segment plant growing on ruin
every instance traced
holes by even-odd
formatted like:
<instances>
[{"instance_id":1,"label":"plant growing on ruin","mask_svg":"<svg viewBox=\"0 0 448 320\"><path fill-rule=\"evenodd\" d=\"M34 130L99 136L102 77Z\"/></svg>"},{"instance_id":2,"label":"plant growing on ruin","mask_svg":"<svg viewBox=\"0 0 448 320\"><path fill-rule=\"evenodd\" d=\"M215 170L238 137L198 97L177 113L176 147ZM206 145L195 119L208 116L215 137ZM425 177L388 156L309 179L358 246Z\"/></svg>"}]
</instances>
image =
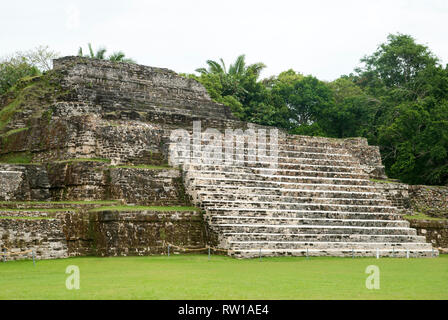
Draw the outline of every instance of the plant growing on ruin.
<instances>
[{"instance_id":1,"label":"plant growing on ruin","mask_svg":"<svg viewBox=\"0 0 448 320\"><path fill-rule=\"evenodd\" d=\"M125 53L123 51L119 51L115 52L108 56L106 56L107 49L103 47L101 47L95 52L92 47L91 43L88 43L88 54L83 54L83 50L81 46L78 51L78 56L95 59L107 60L115 62L136 63L133 59L125 57Z\"/></svg>"}]
</instances>

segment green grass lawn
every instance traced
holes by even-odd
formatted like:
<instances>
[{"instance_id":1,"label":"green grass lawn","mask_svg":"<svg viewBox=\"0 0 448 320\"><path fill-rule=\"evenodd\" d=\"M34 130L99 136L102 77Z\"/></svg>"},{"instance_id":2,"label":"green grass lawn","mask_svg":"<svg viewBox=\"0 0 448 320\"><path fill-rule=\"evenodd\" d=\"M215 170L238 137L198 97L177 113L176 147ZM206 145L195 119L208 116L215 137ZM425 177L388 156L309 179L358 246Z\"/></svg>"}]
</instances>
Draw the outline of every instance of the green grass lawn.
<instances>
[{"instance_id":1,"label":"green grass lawn","mask_svg":"<svg viewBox=\"0 0 448 320\"><path fill-rule=\"evenodd\" d=\"M38 261L34 267L32 261L0 262L0 299L448 299L448 255L442 255L438 258L405 259L381 258L354 258L312 257L308 259L300 257L290 257L241 260L220 256L213 256L209 262L206 255L96 258L91 257ZM68 265L77 265L80 270L80 290L67 290L65 286L66 277L65 270ZM380 290L366 290L365 282L368 275L364 271L368 265L377 265L380 270Z\"/></svg>"}]
</instances>

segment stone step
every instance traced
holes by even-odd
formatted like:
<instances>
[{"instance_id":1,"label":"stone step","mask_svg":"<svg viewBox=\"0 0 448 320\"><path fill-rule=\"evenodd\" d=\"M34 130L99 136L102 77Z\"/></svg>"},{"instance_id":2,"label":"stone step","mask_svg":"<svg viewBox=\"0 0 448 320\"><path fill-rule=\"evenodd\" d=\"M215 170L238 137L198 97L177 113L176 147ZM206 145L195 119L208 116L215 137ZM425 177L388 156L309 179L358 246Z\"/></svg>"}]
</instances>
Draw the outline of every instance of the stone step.
<instances>
[{"instance_id":1,"label":"stone step","mask_svg":"<svg viewBox=\"0 0 448 320\"><path fill-rule=\"evenodd\" d=\"M291 135L289 134L284 136L280 134L277 139L279 145L287 144L298 145L303 145L322 148L337 148L346 149L352 146L359 146L359 144L347 143L346 139L331 138L323 137L307 136ZM367 145L367 143L364 144Z\"/></svg>"},{"instance_id":2,"label":"stone step","mask_svg":"<svg viewBox=\"0 0 448 320\"><path fill-rule=\"evenodd\" d=\"M267 181L243 179L219 178L211 178L203 177L205 178L189 179L186 182L187 187L193 189L197 186L204 186L208 187L212 190L216 188L232 185L237 186L244 184L245 187L274 188L292 189L313 190L336 191L342 191L373 192L382 190L374 185L366 185L348 184L347 181L341 181L341 184L315 183L300 183L276 181Z\"/></svg>"},{"instance_id":3,"label":"stone step","mask_svg":"<svg viewBox=\"0 0 448 320\"><path fill-rule=\"evenodd\" d=\"M359 205L375 205L392 206L391 201L384 198L363 198L359 199L355 197L349 198L345 194L345 197L332 197L302 196L296 196L296 197L276 195L249 193L219 193L204 191L195 193L196 199L203 201L217 200L234 201L250 201L275 202L298 203L310 203L319 204L323 203L336 204Z\"/></svg>"},{"instance_id":4,"label":"stone step","mask_svg":"<svg viewBox=\"0 0 448 320\"><path fill-rule=\"evenodd\" d=\"M422 243L414 242L401 242L397 243L393 242L336 242L314 241L305 241L301 242L297 241L229 241L229 247L233 250L248 250L252 249L265 250L290 249L294 250L301 249L313 249L326 250L331 249L360 250L389 250L393 251L402 250L431 250L432 246L430 243L420 242Z\"/></svg>"},{"instance_id":5,"label":"stone step","mask_svg":"<svg viewBox=\"0 0 448 320\"><path fill-rule=\"evenodd\" d=\"M338 211L306 210L265 209L251 208L229 208L219 207L217 208L207 208L206 212L208 216L218 215L223 216L239 216L262 217L274 217L297 218L311 218L334 219L363 219L398 220L402 220L402 216L400 214L385 212L359 212L336 210Z\"/></svg>"},{"instance_id":6,"label":"stone step","mask_svg":"<svg viewBox=\"0 0 448 320\"><path fill-rule=\"evenodd\" d=\"M257 175L265 175L286 176L290 177L303 176L315 177L332 178L349 178L369 180L369 175L365 173L353 172L335 172L329 171L307 170L280 169L270 168L253 168L241 166L209 165L191 165L184 169L188 174L205 173L249 173Z\"/></svg>"},{"instance_id":7,"label":"stone step","mask_svg":"<svg viewBox=\"0 0 448 320\"><path fill-rule=\"evenodd\" d=\"M268 129L265 135L261 135L268 145L277 142L278 145L294 145L326 149L342 149L346 150L351 147L367 146L367 140L348 141L348 139L329 138L325 137L305 136L286 134L284 132L278 131L278 135L271 135ZM201 144L204 144L220 142L224 143L227 138L223 133L220 139L211 139L204 135L200 136ZM244 135L244 142L248 144L248 135ZM258 129L255 129L255 137L258 137ZM234 134L233 141L237 141ZM238 141L243 141L240 137L239 135ZM259 138L254 140L261 141ZM190 129L190 135L192 132Z\"/></svg>"},{"instance_id":8,"label":"stone step","mask_svg":"<svg viewBox=\"0 0 448 320\"><path fill-rule=\"evenodd\" d=\"M398 251L414 252L415 256L427 256L434 255L430 244L425 243L425 238L417 235L408 221L403 220L396 207L383 195L383 190L372 183L357 158L352 155L350 149L368 145L364 139L338 139L287 135L281 132L272 145L267 137L267 144L250 144L247 138L245 144L236 144L236 151L229 160L222 157L213 160L213 146L193 146L194 158L186 158L183 153L178 154L180 160L188 160L183 165L185 186L194 203L205 209L204 219L211 231L216 233L222 247L230 249L230 253L237 257L255 257L260 254L259 250L265 251L265 255L303 255L307 251L313 250L313 255L331 255L350 256L357 250L357 255L366 256L376 255L375 249L382 250L385 256L399 256ZM278 147L271 152L271 146Z\"/></svg>"},{"instance_id":9,"label":"stone step","mask_svg":"<svg viewBox=\"0 0 448 320\"><path fill-rule=\"evenodd\" d=\"M249 140L246 136L244 140L238 139L229 140L230 145L233 141L233 148L241 148L242 143L244 142L244 148L248 148L250 142L251 147L256 146L258 149L259 145L261 150L270 149L270 146L276 144L279 149L287 150L297 148L302 149L313 149L309 152L318 152L348 153L349 145L344 142L336 141L319 141L311 139L296 139L289 137L285 137L279 136L271 141L271 137L267 135L264 143L260 140L257 139L253 140ZM224 135L221 139L208 139L204 135L201 139L201 143L199 144L191 139L190 140L192 146L201 146L208 145L211 143L219 146L222 145L224 150L227 141ZM173 141L172 144L177 143Z\"/></svg>"},{"instance_id":10,"label":"stone step","mask_svg":"<svg viewBox=\"0 0 448 320\"><path fill-rule=\"evenodd\" d=\"M396 243L407 242L417 243L426 241L425 236L411 235L375 235L353 234L330 234L332 233L324 234L294 234L272 233L238 233L228 232L221 235L229 241L271 241L275 242L282 241L315 242L317 241L332 242L368 242L372 243L377 242L392 242Z\"/></svg>"},{"instance_id":11,"label":"stone step","mask_svg":"<svg viewBox=\"0 0 448 320\"><path fill-rule=\"evenodd\" d=\"M351 248L341 249L308 249L261 249L261 255L264 257L287 256L327 256L350 257L353 255L356 257L375 257L377 254L377 249L353 250ZM387 248L389 249L379 249L378 252L380 257L386 257L405 258L407 255L408 249L400 249L394 250ZM237 258L256 258L260 256L260 249L248 249L246 250L235 250L230 252L231 255ZM425 257L437 257L439 254L437 250L429 249L419 249L417 250L409 250L409 256L413 258L418 257L420 258Z\"/></svg>"},{"instance_id":12,"label":"stone step","mask_svg":"<svg viewBox=\"0 0 448 320\"><path fill-rule=\"evenodd\" d=\"M288 169L299 170L317 170L322 171L343 172L364 173L363 169L357 165L357 166L335 165L327 166L329 165L322 165L314 163L279 163L274 167L277 169L283 169L290 170ZM248 166L253 168L260 167L270 167L270 163L259 164L255 163L254 164L250 163Z\"/></svg>"},{"instance_id":13,"label":"stone step","mask_svg":"<svg viewBox=\"0 0 448 320\"><path fill-rule=\"evenodd\" d=\"M284 225L262 224L245 224L239 223L237 224L221 224L217 226L212 226L214 230L220 233L236 232L240 233L242 232L251 233L253 232L295 234L302 234L313 233L324 234L328 233L343 234L349 233L356 234L381 235L416 235L416 230L411 228L403 227L372 227L350 226L335 226L325 225L321 226L317 225Z\"/></svg>"},{"instance_id":14,"label":"stone step","mask_svg":"<svg viewBox=\"0 0 448 320\"><path fill-rule=\"evenodd\" d=\"M368 205L352 205L342 204L320 203L299 203L277 202L264 202L258 201L254 202L248 201L237 201L215 200L201 200L200 203L202 208L209 210L224 208L256 209L275 210L298 210L321 211L336 211L361 212L391 213L397 213L397 208L392 206Z\"/></svg>"},{"instance_id":15,"label":"stone step","mask_svg":"<svg viewBox=\"0 0 448 320\"><path fill-rule=\"evenodd\" d=\"M223 224L239 224L256 225L260 224L267 225L275 225L294 226L298 225L339 226L350 226L373 227L410 227L410 222L403 220L391 220L369 219L342 219L320 218L301 218L279 217L265 217L243 216L214 215L207 218L210 224L218 227Z\"/></svg>"},{"instance_id":16,"label":"stone step","mask_svg":"<svg viewBox=\"0 0 448 320\"><path fill-rule=\"evenodd\" d=\"M291 176L269 175L260 175L248 173L206 172L189 172L184 176L188 180L209 180L230 181L230 183L239 181L246 182L253 182L257 181L266 182L274 182L302 184L322 184L345 185L359 185L366 186L373 185L370 181L365 179L343 178L330 178L324 177L302 176Z\"/></svg>"},{"instance_id":17,"label":"stone step","mask_svg":"<svg viewBox=\"0 0 448 320\"><path fill-rule=\"evenodd\" d=\"M272 155L278 153L278 155L284 154L282 155L289 157L295 157L299 154L307 155L328 156L335 155L335 156L351 158L353 156L344 148L325 148L294 144L287 144L281 143L276 146L269 143L265 144L262 143L248 144L246 139L244 146L234 143L232 146L228 147L224 140L217 143L211 140L212 146L209 141L203 139L202 144L190 144L190 150L196 152L201 152L215 150L221 151L223 153L227 152L235 154L235 153L242 154L257 154ZM173 141L172 143L168 143L169 150L174 150L176 149L181 150L184 148ZM271 145L274 149L271 149Z\"/></svg>"},{"instance_id":18,"label":"stone step","mask_svg":"<svg viewBox=\"0 0 448 320\"><path fill-rule=\"evenodd\" d=\"M210 139L205 136L202 136L199 143L191 135L190 140L190 147L199 150L198 147L202 148L211 144L220 147L225 150L226 146L232 146L234 150L245 149L257 149L268 152L270 151L271 146L277 146L277 150L284 150L325 153L334 153L349 154L346 143L335 143L316 143L312 141L298 141L295 139L291 139L279 136L271 141L270 137L268 134L265 140L259 139L249 139L246 137L243 139L233 137L233 140L228 140L223 134L222 139ZM166 141L169 141L167 146L178 145L177 141L171 141L170 137L166 135Z\"/></svg>"},{"instance_id":19,"label":"stone step","mask_svg":"<svg viewBox=\"0 0 448 320\"><path fill-rule=\"evenodd\" d=\"M225 146L214 146L200 145L202 146L192 145L190 155L193 155L197 157L210 157L209 153L213 154L215 151L221 154L223 158L226 155L234 157L238 156L240 157L244 156L246 159L250 156L261 161L267 161L274 156L279 158L290 159L298 158L322 160L331 160L357 162L352 155L341 149L341 150L330 152L316 152L316 150L306 151L300 149L295 146L286 147L280 146L272 153L270 149L260 148L256 146L246 147L243 148L235 146L227 151ZM183 148L178 147L180 152L184 152ZM174 153L175 148L173 144L173 149L169 149ZM182 153L178 153L180 156Z\"/></svg>"},{"instance_id":20,"label":"stone step","mask_svg":"<svg viewBox=\"0 0 448 320\"><path fill-rule=\"evenodd\" d=\"M297 157L292 158L284 157L262 157L259 159L249 159L246 157L240 160L234 156L230 158L232 162L231 165L241 165L250 166L253 164L261 164L270 165L274 162L279 165L276 167L281 167L280 164L285 165L306 165L304 164L313 165L328 166L333 167L337 166L354 168L353 167L359 166L359 162L345 159L340 160L332 159L317 159L302 157L301 158ZM227 159L223 156L212 158L206 155L200 156L195 155L187 158L184 154L180 156L170 156L170 163L181 163L204 164L226 164Z\"/></svg>"},{"instance_id":21,"label":"stone step","mask_svg":"<svg viewBox=\"0 0 448 320\"><path fill-rule=\"evenodd\" d=\"M210 192L220 194L229 194L233 193L244 194L256 193L264 195L275 195L295 197L302 197L306 196L315 197L346 197L350 196L359 199L366 199L383 196L380 192L376 192L364 191L364 189L358 190L332 190L324 189L286 188L280 186L270 187L249 186L241 185L223 185L215 186L208 184L195 184L193 186L189 186L188 189L194 197L195 193L206 192Z\"/></svg>"},{"instance_id":22,"label":"stone step","mask_svg":"<svg viewBox=\"0 0 448 320\"><path fill-rule=\"evenodd\" d=\"M312 164L286 164L280 163L274 168L270 168L271 163L269 162L262 163L256 162L252 162L240 166L236 164L229 165L225 165L225 163L217 164L183 164L182 167L184 171L188 172L190 167L196 169L198 172L204 168L211 168L218 169L220 172L223 167L225 172L229 168L237 168L236 170L240 170L239 168L246 168L253 172L257 170L269 170L272 172L279 172L286 171L290 172L301 171L305 171L325 173L332 172L332 173L348 175L355 174L359 174L365 176L367 175L364 172L360 167L346 166L328 166Z\"/></svg>"}]
</instances>

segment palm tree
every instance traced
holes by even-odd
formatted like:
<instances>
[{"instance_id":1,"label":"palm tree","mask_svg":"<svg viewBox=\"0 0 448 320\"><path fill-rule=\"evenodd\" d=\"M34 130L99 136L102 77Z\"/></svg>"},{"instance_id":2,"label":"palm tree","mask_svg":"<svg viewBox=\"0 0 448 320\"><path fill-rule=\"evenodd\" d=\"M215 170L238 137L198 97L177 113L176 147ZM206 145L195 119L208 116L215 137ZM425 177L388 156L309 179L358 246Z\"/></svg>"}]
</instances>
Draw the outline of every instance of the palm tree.
<instances>
[{"instance_id":1,"label":"palm tree","mask_svg":"<svg viewBox=\"0 0 448 320\"><path fill-rule=\"evenodd\" d=\"M207 60L206 62L209 68L199 68L194 71L204 74L211 74L226 75L241 79L245 77L250 75L254 75L258 78L261 72L266 66L265 64L261 63L256 63L246 66L245 60L245 56L244 54L237 57L235 63L230 65L227 72L226 66L222 58L221 58L219 63L213 60Z\"/></svg>"},{"instance_id":2,"label":"palm tree","mask_svg":"<svg viewBox=\"0 0 448 320\"><path fill-rule=\"evenodd\" d=\"M121 51L115 52L108 57L106 59L106 53L107 49L103 47L99 48L96 53L93 51L91 43L88 43L89 54L83 55L83 51L81 46L78 51L78 56L83 57L85 57L95 59L107 60L117 62L136 63L133 59L127 58L125 58L125 54Z\"/></svg>"},{"instance_id":3,"label":"palm tree","mask_svg":"<svg viewBox=\"0 0 448 320\"><path fill-rule=\"evenodd\" d=\"M255 81L258 78L262 69L266 67L263 63L257 63L246 66L245 59L245 55L241 55L237 57L236 61L227 68L222 58L218 62L211 60L206 61L208 68L200 68L195 70L202 75L207 75L218 76L222 85L221 94L223 96L231 95L237 97L244 97L248 93L244 86L245 80L250 80L251 77L255 77Z\"/></svg>"}]
</instances>

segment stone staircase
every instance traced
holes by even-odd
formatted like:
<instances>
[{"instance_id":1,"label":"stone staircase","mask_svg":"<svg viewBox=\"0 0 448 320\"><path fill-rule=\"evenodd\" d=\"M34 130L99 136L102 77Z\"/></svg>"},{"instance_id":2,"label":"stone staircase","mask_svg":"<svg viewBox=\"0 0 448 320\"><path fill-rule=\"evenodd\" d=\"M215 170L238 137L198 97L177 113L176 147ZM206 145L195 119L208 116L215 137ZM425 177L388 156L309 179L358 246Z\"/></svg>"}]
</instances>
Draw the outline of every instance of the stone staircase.
<instances>
[{"instance_id":1,"label":"stone staircase","mask_svg":"<svg viewBox=\"0 0 448 320\"><path fill-rule=\"evenodd\" d=\"M217 235L218 246L236 257L278 256L282 255L301 256L357 256L424 257L438 256L438 252L411 228L409 222L403 220L394 206L384 197L370 180L357 159L351 154L342 140L285 135L278 138L277 167L272 167L273 160L266 149L263 156L248 157L256 151L243 147L244 162L237 165L209 160L203 144L192 158L179 154L175 160L183 166L185 189L196 205L204 209L206 222L210 230ZM196 151L199 146L192 146Z\"/></svg>"}]
</instances>

